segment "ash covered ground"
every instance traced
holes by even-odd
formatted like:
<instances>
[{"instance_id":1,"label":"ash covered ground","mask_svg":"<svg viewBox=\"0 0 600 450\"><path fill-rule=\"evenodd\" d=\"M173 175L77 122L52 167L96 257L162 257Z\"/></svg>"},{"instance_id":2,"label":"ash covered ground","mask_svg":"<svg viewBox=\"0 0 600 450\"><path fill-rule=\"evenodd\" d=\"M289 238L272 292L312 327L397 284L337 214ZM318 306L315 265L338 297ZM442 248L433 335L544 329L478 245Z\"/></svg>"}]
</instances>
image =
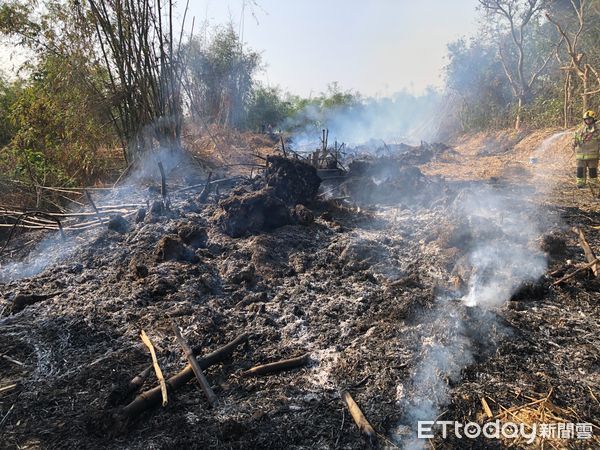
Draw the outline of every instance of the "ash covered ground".
<instances>
[{"instance_id":1,"label":"ash covered ground","mask_svg":"<svg viewBox=\"0 0 600 450\"><path fill-rule=\"evenodd\" d=\"M298 161L274 157L264 177L238 181L200 202L200 189L171 194L167 209L157 191L127 189L127 201L147 202L151 206L114 224L66 235L38 236L39 244L28 256L18 251L3 260L0 308L0 387L17 385L0 393L0 445L5 448L359 448L372 447L501 448L516 442L480 438L467 441L452 438L415 441L416 420L482 421L482 397L495 413L545 396L561 419L598 425L600 402L598 301L600 282L586 271L558 286L551 284L586 260L571 226L581 226L594 249L600 245L595 228L600 215L591 197L571 197L571 189L559 183L543 190L520 171L484 179L459 180L432 172L436 157L443 167L453 167L453 150L441 146L411 158L391 156L352 162L346 180L320 182L314 169ZM138 392L127 392L127 383L150 364L150 355L138 337L143 328L155 344L160 365L167 378L183 369L186 362L170 326L175 320L186 338L204 356L245 333L248 337L225 359L204 371L220 402L211 409L194 379L168 395L170 403L127 416L122 411L140 393L158 385L152 371ZM249 367L308 354L307 366L257 378L240 376ZM375 442L368 442L353 422L339 395L348 390L378 434ZM556 448L593 448L599 441L554 440L545 443ZM106 204L123 201L123 192L111 192L97 201ZM32 238L30 233L14 239L11 246Z\"/></svg>"}]
</instances>

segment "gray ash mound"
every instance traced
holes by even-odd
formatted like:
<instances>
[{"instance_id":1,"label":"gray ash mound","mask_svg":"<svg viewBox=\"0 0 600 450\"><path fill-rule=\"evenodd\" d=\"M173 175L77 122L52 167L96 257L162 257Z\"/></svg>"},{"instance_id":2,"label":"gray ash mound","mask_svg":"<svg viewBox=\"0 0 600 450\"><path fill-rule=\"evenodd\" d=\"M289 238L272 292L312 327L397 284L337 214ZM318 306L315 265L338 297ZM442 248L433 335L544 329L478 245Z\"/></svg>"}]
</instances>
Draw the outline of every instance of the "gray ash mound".
<instances>
[{"instance_id":1,"label":"gray ash mound","mask_svg":"<svg viewBox=\"0 0 600 450\"><path fill-rule=\"evenodd\" d=\"M214 192L205 204L197 206L194 193L173 194L168 213L153 215L152 220L136 222L134 215L122 217L128 224L113 231L105 226L69 234L66 242L54 238L38 255L69 251L35 275L0 284L0 368L2 447L118 449L177 448L365 448L366 442L340 402L339 391L348 389L386 446L420 392L411 381L434 337L454 338L450 319L463 320L476 357L450 384L441 372L447 402L445 420L470 421L481 408L481 397L492 398L507 407L515 405L515 391L532 396L552 390L553 403L575 409L581 422L591 421L600 414L599 406L588 398L597 368L597 306L600 293L578 277L566 289L520 290L510 303L519 307L500 307L488 314L476 314L478 307L468 308L459 300L464 291L452 285L456 260L464 260L463 281L468 284L474 262L465 256L481 240L492 240L495 220L453 217L456 194L440 181L434 203L415 203L412 209L371 205L369 212L314 199L316 180L291 185L289 196L277 189L292 182L281 178L283 168L292 177L308 168L287 162L272 167L273 183L263 180L246 181L219 200ZM138 337L142 328L151 337L165 378L181 373L187 364L172 332L172 320L180 326L186 339L204 357L244 334L239 345L204 371L220 403L212 410L194 381L168 389L169 403L131 412L135 396L156 389L157 380L152 370L131 390L130 381L149 366L150 356ZM240 376L251 367L305 354L311 357L304 367L263 377ZM556 229L555 240L563 239L569 254L582 257L573 238ZM428 183L415 174L410 189L417 192ZM433 314L446 300L453 315ZM489 442L478 440L473 443L483 449ZM525 207L515 214L531 215Z\"/></svg>"}]
</instances>

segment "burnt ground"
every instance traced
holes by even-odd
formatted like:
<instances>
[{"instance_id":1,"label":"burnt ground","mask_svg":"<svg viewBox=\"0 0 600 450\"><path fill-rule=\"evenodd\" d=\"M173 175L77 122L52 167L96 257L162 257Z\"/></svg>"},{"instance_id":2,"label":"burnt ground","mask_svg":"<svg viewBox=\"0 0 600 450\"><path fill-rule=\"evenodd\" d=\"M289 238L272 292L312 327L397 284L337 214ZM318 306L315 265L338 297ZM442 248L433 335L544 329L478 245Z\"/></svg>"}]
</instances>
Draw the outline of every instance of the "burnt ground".
<instances>
[{"instance_id":1,"label":"burnt ground","mask_svg":"<svg viewBox=\"0 0 600 450\"><path fill-rule=\"evenodd\" d=\"M37 274L0 283L0 388L18 385L0 392L0 427L2 448L366 448L369 444L361 435L340 400L340 390L349 391L379 435L374 447L403 447L408 440L415 405L434 403L433 410L447 420L482 422L482 397L495 413L547 396L557 416L569 422L590 422L598 436L600 402L598 301L600 284L587 270L556 288L550 284L586 261L571 226L581 226L594 250L600 248L598 201L588 192L576 196L571 185L560 182L549 191L530 184L522 173L454 182L451 176L425 175L415 166L402 167L387 179L350 179L339 193L351 201L288 198L277 191L278 186L253 182L235 188L219 205L212 194L207 204L199 204L197 191L172 195L170 212L155 208L141 221L115 231L101 227L69 236L66 243L55 237L43 241L34 261L52 256L54 261ZM168 406L152 408L125 424L118 420L120 408L130 400L114 394L150 363L149 353L138 337L143 328L155 344L163 372L168 378L186 365L170 327L175 320L189 342L209 353L245 332L250 337L228 360L205 371L220 402L211 410L194 380L169 395ZM520 276L520 260L493 253L496 265L479 268L468 256L490 242L518 253L543 255L549 266L532 280ZM305 354L311 356L307 367L260 377L242 377L239 373L253 366ZM468 306L460 299L480 280L502 280L493 305ZM459 440L437 438L426 444L439 448L499 448L512 442L483 439ZM547 440L545 448L594 448L599 441ZM427 368L429 348L441 348L447 359ZM249 222L228 215L248 214L247 204L256 213ZM153 388L157 382L152 372L141 390ZM338 194L329 184L323 189ZM287 180L280 172L274 179Z\"/></svg>"}]
</instances>

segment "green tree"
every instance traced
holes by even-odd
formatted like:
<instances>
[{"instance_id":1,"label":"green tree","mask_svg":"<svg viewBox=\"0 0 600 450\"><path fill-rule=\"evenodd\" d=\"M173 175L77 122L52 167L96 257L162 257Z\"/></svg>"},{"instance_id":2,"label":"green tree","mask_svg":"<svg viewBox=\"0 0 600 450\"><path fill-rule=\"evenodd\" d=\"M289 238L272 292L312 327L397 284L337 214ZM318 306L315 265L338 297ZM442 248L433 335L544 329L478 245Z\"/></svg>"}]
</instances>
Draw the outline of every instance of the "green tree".
<instances>
[{"instance_id":1,"label":"green tree","mask_svg":"<svg viewBox=\"0 0 600 450\"><path fill-rule=\"evenodd\" d=\"M265 125L279 125L288 117L292 114L292 105L290 101L285 99L278 88L266 87L258 85L253 89L250 101L248 106L247 123L247 128L253 130L261 129Z\"/></svg>"}]
</instances>

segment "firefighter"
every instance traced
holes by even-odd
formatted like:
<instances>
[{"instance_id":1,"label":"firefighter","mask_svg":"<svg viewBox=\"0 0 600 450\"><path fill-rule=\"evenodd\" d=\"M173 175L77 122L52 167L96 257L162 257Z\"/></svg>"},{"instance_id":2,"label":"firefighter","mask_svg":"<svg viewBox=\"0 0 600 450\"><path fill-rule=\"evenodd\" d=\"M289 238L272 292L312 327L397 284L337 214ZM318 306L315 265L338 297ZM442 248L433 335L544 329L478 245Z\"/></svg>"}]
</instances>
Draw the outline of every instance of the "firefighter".
<instances>
[{"instance_id":1,"label":"firefighter","mask_svg":"<svg viewBox=\"0 0 600 450\"><path fill-rule=\"evenodd\" d=\"M598 186L598 163L600 148L600 130L596 123L597 115L593 110L588 110L583 115L584 124L580 126L574 134L573 148L576 149L576 182L577 188L581 188L585 187L586 177L586 167L589 173L589 183L592 188Z\"/></svg>"}]
</instances>

